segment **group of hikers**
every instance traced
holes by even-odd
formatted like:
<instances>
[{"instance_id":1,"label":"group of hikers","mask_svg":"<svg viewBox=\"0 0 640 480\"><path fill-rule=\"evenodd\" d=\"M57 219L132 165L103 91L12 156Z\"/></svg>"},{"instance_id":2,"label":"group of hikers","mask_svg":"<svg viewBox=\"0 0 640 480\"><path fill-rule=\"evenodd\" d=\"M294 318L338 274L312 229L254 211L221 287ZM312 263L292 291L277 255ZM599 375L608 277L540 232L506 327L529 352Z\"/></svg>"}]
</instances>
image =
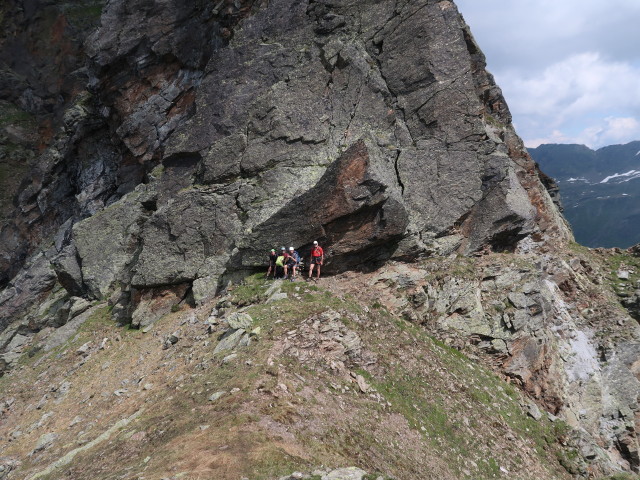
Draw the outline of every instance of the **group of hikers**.
<instances>
[{"instance_id":1,"label":"group of hikers","mask_svg":"<svg viewBox=\"0 0 640 480\"><path fill-rule=\"evenodd\" d=\"M293 282L302 264L302 260L299 254L292 245L288 250L283 245L278 253L275 249L271 249L268 260L268 268L266 278L271 276L275 279L288 279ZM316 279L320 279L321 266L324 261L324 251L319 245L317 241L313 241L313 246L311 250L309 262L308 278L312 280L314 269L316 270Z\"/></svg>"}]
</instances>

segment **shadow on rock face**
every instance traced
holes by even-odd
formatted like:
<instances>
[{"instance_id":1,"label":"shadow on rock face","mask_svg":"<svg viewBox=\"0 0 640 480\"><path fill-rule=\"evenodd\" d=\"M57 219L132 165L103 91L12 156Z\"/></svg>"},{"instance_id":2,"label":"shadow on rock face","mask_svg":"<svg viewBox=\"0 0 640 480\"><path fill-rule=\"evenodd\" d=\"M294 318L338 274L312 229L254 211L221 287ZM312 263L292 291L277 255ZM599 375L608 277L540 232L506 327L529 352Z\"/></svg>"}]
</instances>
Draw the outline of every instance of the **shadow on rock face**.
<instances>
[{"instance_id":1,"label":"shadow on rock face","mask_svg":"<svg viewBox=\"0 0 640 480\"><path fill-rule=\"evenodd\" d=\"M303 259L308 260L313 240L318 240L325 252L325 273L335 273L351 269L363 269L372 268L392 255L403 236L408 223L408 215L403 205L392 196L392 186L373 172L368 149L364 141L360 140L343 153L328 169L316 185L304 194L293 199L270 218L255 228L228 265L232 269L252 268L264 265L264 258L269 249L286 244L295 245Z\"/></svg>"}]
</instances>

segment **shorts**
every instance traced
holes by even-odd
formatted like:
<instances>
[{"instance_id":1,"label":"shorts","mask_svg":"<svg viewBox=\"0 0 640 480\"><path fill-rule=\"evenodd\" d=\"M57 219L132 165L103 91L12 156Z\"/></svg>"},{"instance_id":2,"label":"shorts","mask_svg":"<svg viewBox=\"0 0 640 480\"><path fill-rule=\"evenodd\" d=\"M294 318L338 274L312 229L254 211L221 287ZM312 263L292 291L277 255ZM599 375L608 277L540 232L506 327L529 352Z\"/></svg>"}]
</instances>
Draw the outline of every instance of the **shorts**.
<instances>
[{"instance_id":1,"label":"shorts","mask_svg":"<svg viewBox=\"0 0 640 480\"><path fill-rule=\"evenodd\" d=\"M311 264L314 265L320 265L322 264L321 257L311 257Z\"/></svg>"},{"instance_id":2,"label":"shorts","mask_svg":"<svg viewBox=\"0 0 640 480\"><path fill-rule=\"evenodd\" d=\"M297 262L293 261L289 261L291 262L287 262L286 265L289 267L294 267L298 265Z\"/></svg>"}]
</instances>

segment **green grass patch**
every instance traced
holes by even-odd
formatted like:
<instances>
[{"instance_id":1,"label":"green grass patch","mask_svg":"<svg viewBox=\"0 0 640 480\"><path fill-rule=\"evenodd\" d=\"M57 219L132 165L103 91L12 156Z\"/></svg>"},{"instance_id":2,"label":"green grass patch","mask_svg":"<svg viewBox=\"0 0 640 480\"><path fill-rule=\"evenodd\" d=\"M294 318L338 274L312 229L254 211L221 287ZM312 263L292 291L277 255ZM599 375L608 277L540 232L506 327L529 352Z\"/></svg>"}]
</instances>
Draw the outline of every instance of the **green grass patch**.
<instances>
[{"instance_id":1,"label":"green grass patch","mask_svg":"<svg viewBox=\"0 0 640 480\"><path fill-rule=\"evenodd\" d=\"M269 480L274 479L295 471L302 471L307 470L312 467L304 460L298 457L293 456L287 453L282 449L274 445L268 445L261 451L249 473L250 478L258 480Z\"/></svg>"},{"instance_id":2,"label":"green grass patch","mask_svg":"<svg viewBox=\"0 0 640 480\"><path fill-rule=\"evenodd\" d=\"M465 433L467 427L477 430L503 425L520 438L525 438L532 442L540 459L552 469L557 468L556 452L564 452L557 440L565 435L568 428L562 421L552 422L545 417L537 421L526 414L521 407L522 395L511 385L507 384L491 371L469 358L463 353L429 336L418 326L404 320L393 317L389 321L414 342L421 344L426 357L420 357L420 362L427 362L440 368L427 375L396 365L383 377L377 377L362 370L358 371L392 405L391 409L405 417L411 427L425 436L430 442L433 449L450 458L470 458L482 451L486 452L485 461L477 462L479 478L495 478L501 475L499 462L490 456L490 443ZM464 379L453 396L447 387L451 378ZM454 462L450 464L462 479L465 466ZM516 453L512 459L516 463L522 462ZM438 374L443 369L447 372ZM558 457L567 453L559 453Z\"/></svg>"},{"instance_id":3,"label":"green grass patch","mask_svg":"<svg viewBox=\"0 0 640 480\"><path fill-rule=\"evenodd\" d=\"M26 128L34 128L36 124L33 116L27 112L8 102L0 102L0 128L3 128L9 125L15 125Z\"/></svg>"},{"instance_id":4,"label":"green grass patch","mask_svg":"<svg viewBox=\"0 0 640 480\"><path fill-rule=\"evenodd\" d=\"M104 305L96 309L92 314L80 327L78 331L80 333L89 332L93 332L100 327L107 326L111 326L113 322L111 315L112 307L105 304Z\"/></svg>"},{"instance_id":5,"label":"green grass patch","mask_svg":"<svg viewBox=\"0 0 640 480\"><path fill-rule=\"evenodd\" d=\"M266 299L266 293L270 285L267 282L264 277L266 275L262 272L247 276L241 283L230 288L231 293L232 303L239 306L245 306L260 303Z\"/></svg>"},{"instance_id":6,"label":"green grass patch","mask_svg":"<svg viewBox=\"0 0 640 480\"><path fill-rule=\"evenodd\" d=\"M494 126L495 128L502 129L506 128L506 126L501 122L497 119L491 115L485 112L484 116L485 122L490 125Z\"/></svg>"},{"instance_id":7,"label":"green grass patch","mask_svg":"<svg viewBox=\"0 0 640 480\"><path fill-rule=\"evenodd\" d=\"M634 256L626 253L617 253L606 257L605 258L605 264L608 271L608 278L615 290L620 292L620 284L626 284L634 287L640 279L640 258ZM618 278L617 273L622 269L630 271L629 278L624 280Z\"/></svg>"}]
</instances>

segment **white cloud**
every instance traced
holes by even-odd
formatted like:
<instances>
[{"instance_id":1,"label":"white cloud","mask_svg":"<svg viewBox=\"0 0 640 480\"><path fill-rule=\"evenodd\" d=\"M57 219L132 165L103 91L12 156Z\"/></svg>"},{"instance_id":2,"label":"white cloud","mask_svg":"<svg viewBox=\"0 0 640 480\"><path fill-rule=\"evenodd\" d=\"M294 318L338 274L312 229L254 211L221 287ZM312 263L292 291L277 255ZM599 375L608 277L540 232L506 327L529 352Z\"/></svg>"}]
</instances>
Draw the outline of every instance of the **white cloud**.
<instances>
[{"instance_id":1,"label":"white cloud","mask_svg":"<svg viewBox=\"0 0 640 480\"><path fill-rule=\"evenodd\" d=\"M506 67L538 70L548 64L556 62L577 52L598 51L611 60L628 61L638 57L637 46L640 35L636 20L640 17L640 2L633 0L584 1L580 0L456 0L456 3L487 57L489 68L499 70Z\"/></svg>"},{"instance_id":2,"label":"white cloud","mask_svg":"<svg viewBox=\"0 0 640 480\"><path fill-rule=\"evenodd\" d=\"M486 57L489 69L502 89L513 116L516 129L529 147L543 143L583 143L595 148L614 143L623 143L640 139L640 49L640 31L637 27L637 20L640 16L640 0L609 0L605 2L585 2L581 0L517 0L455 0Z\"/></svg>"},{"instance_id":3,"label":"white cloud","mask_svg":"<svg viewBox=\"0 0 640 480\"><path fill-rule=\"evenodd\" d=\"M600 147L610 142L621 143L640 139L640 68L635 68L628 64L603 60L598 53L582 53L570 57L565 60L549 66L537 75L523 76L517 72L496 73L497 82L501 87L516 121L519 132L528 146L541 143L584 143L592 147Z\"/></svg>"},{"instance_id":4,"label":"white cloud","mask_svg":"<svg viewBox=\"0 0 640 480\"><path fill-rule=\"evenodd\" d=\"M555 124L559 125L572 116L582 115L595 111L607 111L611 112L632 109L640 111L640 69L621 62L608 62L603 60L598 53L589 52L575 55L548 67L537 75L525 74L518 72L502 72L494 74L507 98L509 104L513 104L520 115L554 115Z\"/></svg>"}]
</instances>

